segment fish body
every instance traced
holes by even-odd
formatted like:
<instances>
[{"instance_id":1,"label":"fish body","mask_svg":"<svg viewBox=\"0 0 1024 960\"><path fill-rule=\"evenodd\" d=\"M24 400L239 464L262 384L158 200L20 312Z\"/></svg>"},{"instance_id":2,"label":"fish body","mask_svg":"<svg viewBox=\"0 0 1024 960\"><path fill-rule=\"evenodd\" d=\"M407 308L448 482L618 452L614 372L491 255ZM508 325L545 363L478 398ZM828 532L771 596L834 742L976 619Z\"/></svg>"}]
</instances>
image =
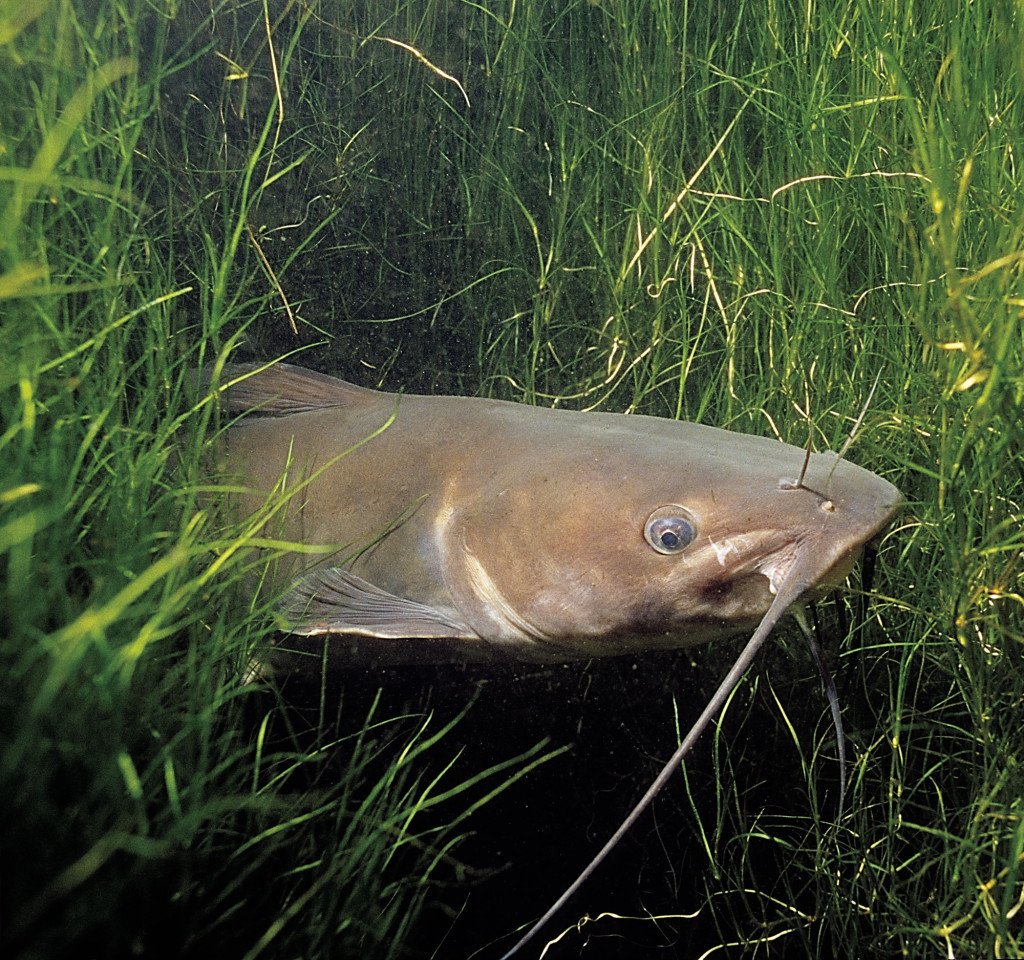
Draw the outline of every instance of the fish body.
<instances>
[{"instance_id":1,"label":"fish body","mask_svg":"<svg viewBox=\"0 0 1024 960\"><path fill-rule=\"evenodd\" d=\"M399 395L371 390L285 364L263 368L227 367L223 376L231 412L248 413L225 432L223 467L246 491L237 501L247 512L283 493L288 500L270 523L274 535L302 544L336 549L324 558L297 553L278 575L291 583L281 608L294 635L334 635L353 662L529 660L547 662L694 645L755 628L791 575L801 577L800 600L820 592L844 577L866 543L886 527L901 503L899 491L882 477L828 453L811 454L778 441L693 423L645 416L558 410L482 398Z\"/></svg>"},{"instance_id":2,"label":"fish body","mask_svg":"<svg viewBox=\"0 0 1024 960\"><path fill-rule=\"evenodd\" d=\"M545 662L692 645L746 631L753 633L692 727L614 834L547 910L500 959L511 960L572 897L645 810L722 707L782 615L843 579L867 543L882 532L900 508L901 495L890 482L831 453L813 454L781 442L694 423L632 415L563 411L479 398L410 396L368 390L286 364L224 369L228 411L245 415L227 430L222 450L225 470L239 483L238 506L246 513L268 512L265 529L296 544L295 556L277 574L288 583L281 612L296 637L330 637L333 663L527 660ZM846 775L838 703L832 702L843 783ZM310 562L307 547L326 553Z\"/></svg>"}]
</instances>

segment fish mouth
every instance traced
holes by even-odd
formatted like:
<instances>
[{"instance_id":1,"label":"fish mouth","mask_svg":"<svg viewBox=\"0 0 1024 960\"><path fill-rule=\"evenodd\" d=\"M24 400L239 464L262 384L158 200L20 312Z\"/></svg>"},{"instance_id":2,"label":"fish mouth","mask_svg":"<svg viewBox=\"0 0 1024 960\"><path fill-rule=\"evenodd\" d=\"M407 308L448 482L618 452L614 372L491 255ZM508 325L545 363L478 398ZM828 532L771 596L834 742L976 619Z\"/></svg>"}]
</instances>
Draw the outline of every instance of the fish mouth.
<instances>
[{"instance_id":1,"label":"fish mouth","mask_svg":"<svg viewBox=\"0 0 1024 960\"><path fill-rule=\"evenodd\" d=\"M863 587L867 591L873 578L874 560L883 538L902 508L903 501L897 490L895 501L880 511L875 523L868 527L863 537L855 536L849 538L845 546L841 541L825 546L820 537L803 537L786 543L752 566L753 570L768 578L770 594L776 595L787 585L795 567L806 570L810 575L802 599L816 599L841 585L847 578L859 560L864 559ZM833 555L824 557L819 573L814 574L812 557L819 551Z\"/></svg>"}]
</instances>

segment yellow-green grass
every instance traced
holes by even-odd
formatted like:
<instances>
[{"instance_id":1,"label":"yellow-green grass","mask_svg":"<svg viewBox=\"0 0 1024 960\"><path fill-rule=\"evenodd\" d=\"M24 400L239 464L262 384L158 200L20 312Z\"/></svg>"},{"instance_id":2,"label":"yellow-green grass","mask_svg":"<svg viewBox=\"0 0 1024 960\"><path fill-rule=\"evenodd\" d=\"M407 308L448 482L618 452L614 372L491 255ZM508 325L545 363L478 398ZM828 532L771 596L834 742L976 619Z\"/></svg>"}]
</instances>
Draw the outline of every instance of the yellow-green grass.
<instances>
[{"instance_id":1,"label":"yellow-green grass","mask_svg":"<svg viewBox=\"0 0 1024 960\"><path fill-rule=\"evenodd\" d=\"M835 823L835 740L796 640L736 693L721 726L644 828L651 841L613 865L616 883L586 889L566 914L677 914L657 927L736 956L1013 956L1021 953L1024 776L1021 771L1024 506L1021 151L1024 146L1024 9L1012 0L931 3L537 2L246 2L155 4L119 0L0 3L0 571L0 795L4 802L3 943L12 956L57 957L71 946L119 955L173 945L184 956L223 942L238 956L431 955L444 924L421 925L429 903L459 912L466 875L455 844L484 812L512 821L524 812L490 793L549 755L529 743L471 744L475 710L500 714L507 681L484 683L466 718L450 702L430 719L427 694L375 692L379 676L343 674L300 696L241 681L250 656L275 637L269 599L252 601L260 522L223 517L202 456L223 424L187 383L200 363L304 352L299 361L372 385L683 417L834 449L842 444L877 375L880 383L849 457L894 481L908 496L906 515L881 545L874 593L832 649L853 754L846 813ZM578 847L524 891L497 875L476 886L467 904L478 946L538 912L573 874ZM627 683L614 708L664 738L608 745L640 781L691 715L694 690L651 694ZM506 864L481 819L471 865L485 871ZM584 931L640 938L653 921L605 919ZM694 651L709 686L729 651ZM532 797L531 817L556 816L556 798ZM566 753L515 788L573 761ZM582 940L575 933L554 948L575 956ZM598 723L581 696L579 730ZM576 739L572 723L552 731L559 745ZM543 680L567 710L557 672ZM688 835L682 860L670 835Z\"/></svg>"}]
</instances>

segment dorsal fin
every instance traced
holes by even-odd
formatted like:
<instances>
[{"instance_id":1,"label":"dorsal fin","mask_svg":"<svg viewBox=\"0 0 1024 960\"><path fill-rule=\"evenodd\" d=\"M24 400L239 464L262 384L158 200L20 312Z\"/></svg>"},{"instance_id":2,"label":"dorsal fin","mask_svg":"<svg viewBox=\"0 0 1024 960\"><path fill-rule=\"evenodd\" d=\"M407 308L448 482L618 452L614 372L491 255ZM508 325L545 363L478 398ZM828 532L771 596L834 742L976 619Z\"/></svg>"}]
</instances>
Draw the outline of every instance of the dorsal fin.
<instances>
[{"instance_id":1,"label":"dorsal fin","mask_svg":"<svg viewBox=\"0 0 1024 960\"><path fill-rule=\"evenodd\" d=\"M376 391L354 385L334 377L285 363L269 365L255 363L225 364L219 380L224 385L228 412L235 414L251 413L264 416L283 416L327 408L341 407L350 408L367 404L379 395ZM204 382L209 383L211 370L207 368L203 373Z\"/></svg>"}]
</instances>

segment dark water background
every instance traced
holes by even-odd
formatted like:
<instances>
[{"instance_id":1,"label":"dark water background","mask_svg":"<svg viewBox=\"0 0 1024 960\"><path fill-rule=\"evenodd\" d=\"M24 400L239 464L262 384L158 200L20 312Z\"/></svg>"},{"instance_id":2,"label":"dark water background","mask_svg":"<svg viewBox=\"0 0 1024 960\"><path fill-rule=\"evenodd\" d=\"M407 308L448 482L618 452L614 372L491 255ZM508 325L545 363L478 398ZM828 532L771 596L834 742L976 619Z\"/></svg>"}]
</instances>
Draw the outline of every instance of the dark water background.
<instances>
[{"instance_id":1,"label":"dark water background","mask_svg":"<svg viewBox=\"0 0 1024 960\"><path fill-rule=\"evenodd\" d=\"M612 833L679 741L673 726L673 702L678 704L680 723L688 726L702 709L741 641L720 643L712 650L661 652L550 667L393 667L380 670L339 671L328 685L326 716L335 716L339 732L357 730L380 685L384 691L380 716L430 710L438 727L476 697L468 715L446 739L445 753L463 750L456 771L480 769L527 749L544 737L573 750L541 766L477 812L467 826L474 832L453 853L471 869L469 887L439 891L443 905L428 911L409 946L440 957L495 956L511 943L510 932L543 912ZM584 916L607 911L633 917L691 912L715 881L681 777L677 775L637 825L525 956ZM760 690L742 689L721 727L733 769L721 775L743 778L738 792L747 811L762 811L771 819L807 811L807 799L798 759L761 679ZM602 920L564 937L548 957L694 957L730 936L705 916L654 922ZM774 649L762 663L802 735L810 739L826 708L811 663ZM687 764L689 785L697 808L711 821L716 806L717 778L710 733L701 739ZM312 737L321 707L320 684L294 676L280 686L294 725L306 717ZM752 872L766 878L785 867L786 851L752 845ZM834 797L834 783L821 786Z\"/></svg>"}]
</instances>

